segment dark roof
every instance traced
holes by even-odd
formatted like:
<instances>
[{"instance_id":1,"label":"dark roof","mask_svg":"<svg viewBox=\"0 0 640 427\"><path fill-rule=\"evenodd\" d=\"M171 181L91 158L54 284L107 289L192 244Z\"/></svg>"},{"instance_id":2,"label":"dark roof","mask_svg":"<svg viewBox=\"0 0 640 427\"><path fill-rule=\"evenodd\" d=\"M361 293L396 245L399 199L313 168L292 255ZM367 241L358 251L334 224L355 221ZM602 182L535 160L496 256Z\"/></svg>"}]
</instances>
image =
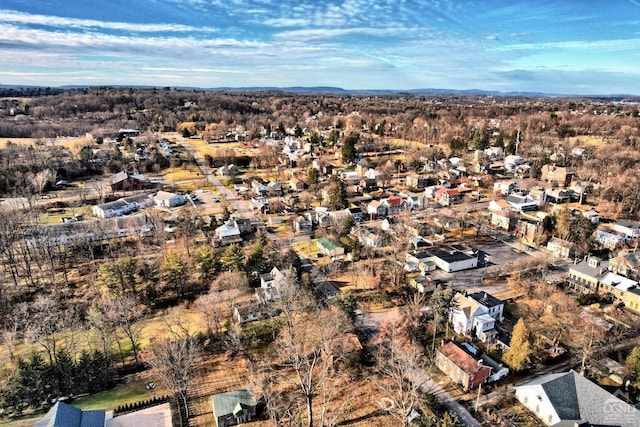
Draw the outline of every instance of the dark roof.
<instances>
[{"instance_id":1,"label":"dark roof","mask_svg":"<svg viewBox=\"0 0 640 427\"><path fill-rule=\"evenodd\" d=\"M618 225L629 228L634 229L640 228L640 224L639 223L624 219L619 219L616 223L616 225Z\"/></svg>"},{"instance_id":2,"label":"dark roof","mask_svg":"<svg viewBox=\"0 0 640 427\"><path fill-rule=\"evenodd\" d=\"M640 423L640 412L636 409L574 371L564 373L550 374L542 376L516 386L516 388L532 386L541 386L547 398L562 421L578 421L587 422L593 425L606 426L637 427ZM616 407L615 411L611 410L612 404Z\"/></svg>"},{"instance_id":3,"label":"dark roof","mask_svg":"<svg viewBox=\"0 0 640 427\"><path fill-rule=\"evenodd\" d=\"M80 409L62 402L57 402L42 419L35 423L35 427L104 427L105 423L105 410L100 410L84 411Z\"/></svg>"},{"instance_id":4,"label":"dark roof","mask_svg":"<svg viewBox=\"0 0 640 427\"><path fill-rule=\"evenodd\" d=\"M493 307L498 306L504 304L504 302L488 293L483 291L479 291L468 295L468 297L481 304L487 307Z\"/></svg>"},{"instance_id":5,"label":"dark roof","mask_svg":"<svg viewBox=\"0 0 640 427\"><path fill-rule=\"evenodd\" d=\"M453 250L449 251L438 248L430 249L431 254L436 257L441 259L449 263L454 262L461 261L473 258L473 257L462 252L457 250Z\"/></svg>"}]
</instances>

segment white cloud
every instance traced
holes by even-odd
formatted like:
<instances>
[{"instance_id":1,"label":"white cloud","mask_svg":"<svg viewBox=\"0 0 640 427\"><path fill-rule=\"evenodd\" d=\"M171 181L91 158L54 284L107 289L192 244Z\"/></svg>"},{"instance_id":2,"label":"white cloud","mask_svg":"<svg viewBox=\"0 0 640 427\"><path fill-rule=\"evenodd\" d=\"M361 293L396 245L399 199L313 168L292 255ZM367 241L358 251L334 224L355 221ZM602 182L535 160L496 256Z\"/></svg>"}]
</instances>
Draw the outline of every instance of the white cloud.
<instances>
[{"instance_id":1,"label":"white cloud","mask_svg":"<svg viewBox=\"0 0 640 427\"><path fill-rule=\"evenodd\" d=\"M7 10L0 10L0 23L27 25L44 25L57 28L88 29L114 30L145 33L146 32L217 32L216 29L208 27L196 27L187 25L164 23L154 24L115 22L81 19L70 18L24 13Z\"/></svg>"}]
</instances>

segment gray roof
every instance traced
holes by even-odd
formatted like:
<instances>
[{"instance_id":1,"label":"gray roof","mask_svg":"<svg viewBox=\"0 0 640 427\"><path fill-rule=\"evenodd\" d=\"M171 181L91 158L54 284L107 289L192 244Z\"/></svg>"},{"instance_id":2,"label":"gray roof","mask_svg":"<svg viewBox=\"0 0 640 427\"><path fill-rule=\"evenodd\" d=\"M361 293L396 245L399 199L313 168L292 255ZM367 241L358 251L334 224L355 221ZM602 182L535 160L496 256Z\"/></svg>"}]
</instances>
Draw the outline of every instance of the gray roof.
<instances>
[{"instance_id":1,"label":"gray roof","mask_svg":"<svg viewBox=\"0 0 640 427\"><path fill-rule=\"evenodd\" d=\"M57 402L42 419L35 423L35 427L105 427L105 411L101 410L83 411L73 406L61 402Z\"/></svg>"},{"instance_id":2,"label":"gray roof","mask_svg":"<svg viewBox=\"0 0 640 427\"><path fill-rule=\"evenodd\" d=\"M516 386L518 388L533 386L541 386L549 401L562 421L578 421L587 422L593 425L606 426L637 427L640 423L640 411L605 390L572 370L567 373L551 374L542 376ZM612 404L616 407L616 411L611 410Z\"/></svg>"},{"instance_id":3,"label":"gray roof","mask_svg":"<svg viewBox=\"0 0 640 427\"><path fill-rule=\"evenodd\" d=\"M214 395L212 398L213 411L216 418L234 413L238 405L247 407L256 406L257 402L252 392L247 389L238 389L230 392Z\"/></svg>"},{"instance_id":4,"label":"gray roof","mask_svg":"<svg viewBox=\"0 0 640 427\"><path fill-rule=\"evenodd\" d=\"M603 274L603 270L606 272L609 262L608 260L600 260L595 257L590 257L591 261L597 260L597 266L590 266L588 260L579 261L581 262L573 265L569 265L569 271L575 271L581 274L589 276L595 278L600 278Z\"/></svg>"},{"instance_id":5,"label":"gray roof","mask_svg":"<svg viewBox=\"0 0 640 427\"><path fill-rule=\"evenodd\" d=\"M493 307L505 304L504 302L488 293L483 291L479 291L468 295L468 297L479 303L487 307Z\"/></svg>"}]
</instances>

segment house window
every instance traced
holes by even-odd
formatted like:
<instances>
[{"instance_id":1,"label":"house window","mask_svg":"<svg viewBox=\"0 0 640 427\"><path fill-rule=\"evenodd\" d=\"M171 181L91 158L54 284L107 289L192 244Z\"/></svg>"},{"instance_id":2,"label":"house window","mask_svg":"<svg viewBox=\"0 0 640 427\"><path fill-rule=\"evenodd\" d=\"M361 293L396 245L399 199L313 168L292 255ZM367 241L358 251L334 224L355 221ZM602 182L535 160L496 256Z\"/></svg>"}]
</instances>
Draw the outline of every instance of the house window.
<instances>
[{"instance_id":1,"label":"house window","mask_svg":"<svg viewBox=\"0 0 640 427\"><path fill-rule=\"evenodd\" d=\"M528 403L528 396L524 396L524 400L523 398L524 404L526 404Z\"/></svg>"},{"instance_id":2,"label":"house window","mask_svg":"<svg viewBox=\"0 0 640 427\"><path fill-rule=\"evenodd\" d=\"M536 405L536 409L535 410L536 414L539 414L540 410L540 405Z\"/></svg>"},{"instance_id":3,"label":"house window","mask_svg":"<svg viewBox=\"0 0 640 427\"><path fill-rule=\"evenodd\" d=\"M551 426L553 419L553 415L549 415L548 418L548 422Z\"/></svg>"}]
</instances>

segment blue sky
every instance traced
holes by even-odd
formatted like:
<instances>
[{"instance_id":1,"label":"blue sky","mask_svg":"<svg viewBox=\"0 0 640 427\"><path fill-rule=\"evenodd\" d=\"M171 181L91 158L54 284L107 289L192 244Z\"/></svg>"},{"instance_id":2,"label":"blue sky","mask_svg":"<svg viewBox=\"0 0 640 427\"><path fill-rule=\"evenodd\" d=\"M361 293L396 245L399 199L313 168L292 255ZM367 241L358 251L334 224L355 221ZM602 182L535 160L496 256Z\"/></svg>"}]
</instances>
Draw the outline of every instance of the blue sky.
<instances>
[{"instance_id":1,"label":"blue sky","mask_svg":"<svg viewBox=\"0 0 640 427\"><path fill-rule=\"evenodd\" d=\"M1 0L0 13L0 83L34 85L140 85L218 87L277 86L334 86L349 89L406 89L427 88L474 89L579 94L640 94L640 0L527 1L509 0L466 1L448 0L134 0Z\"/></svg>"}]
</instances>

